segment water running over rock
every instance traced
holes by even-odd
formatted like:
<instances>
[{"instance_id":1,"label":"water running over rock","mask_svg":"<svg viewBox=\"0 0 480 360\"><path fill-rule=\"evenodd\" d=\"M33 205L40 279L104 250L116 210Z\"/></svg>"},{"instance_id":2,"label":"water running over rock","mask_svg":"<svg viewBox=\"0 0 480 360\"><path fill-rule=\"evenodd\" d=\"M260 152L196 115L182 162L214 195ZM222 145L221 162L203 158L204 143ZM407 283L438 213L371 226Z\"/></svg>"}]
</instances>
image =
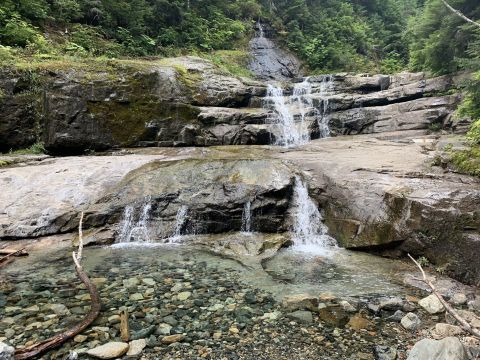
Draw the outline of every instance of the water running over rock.
<instances>
[{"instance_id":1,"label":"water running over rock","mask_svg":"<svg viewBox=\"0 0 480 360\"><path fill-rule=\"evenodd\" d=\"M296 176L294 190L292 207L293 205L293 227L292 225L293 234L294 248L308 252L320 252L336 246L336 241L327 234L328 228L324 225L322 216L317 206L308 194L308 189L304 181L298 176Z\"/></svg>"},{"instance_id":2,"label":"water running over rock","mask_svg":"<svg viewBox=\"0 0 480 360\"><path fill-rule=\"evenodd\" d=\"M170 238L168 242L173 243L178 243L182 234L182 231L184 227L187 220L188 212L188 208L186 205L182 205L179 209L176 214L175 221L175 227L173 236Z\"/></svg>"},{"instance_id":3,"label":"water running over rock","mask_svg":"<svg viewBox=\"0 0 480 360\"><path fill-rule=\"evenodd\" d=\"M244 206L244 207L242 215L242 222L241 231L245 233L251 233L252 231L252 223L251 225L252 220L251 201L247 201Z\"/></svg>"},{"instance_id":4,"label":"water running over rock","mask_svg":"<svg viewBox=\"0 0 480 360\"><path fill-rule=\"evenodd\" d=\"M117 243L142 242L151 242L149 231L149 224L150 214L152 206L150 198L146 198L144 205L143 205L140 213L135 222L135 211L134 207L130 205L125 207L123 219L120 225L120 232L117 239Z\"/></svg>"},{"instance_id":5,"label":"water running over rock","mask_svg":"<svg viewBox=\"0 0 480 360\"><path fill-rule=\"evenodd\" d=\"M281 87L268 84L267 92L264 107L273 109L273 118L268 119L279 126L275 141L275 145L290 147L306 144L311 140L312 134L318 133L315 136L322 138L330 136L330 131L328 123L329 103L329 98L325 95L333 89L333 77L329 75L323 77L318 89L319 107L315 107L312 96L313 90L310 78L306 78L300 83L295 84L292 91L292 96L287 96L285 91Z\"/></svg>"}]
</instances>

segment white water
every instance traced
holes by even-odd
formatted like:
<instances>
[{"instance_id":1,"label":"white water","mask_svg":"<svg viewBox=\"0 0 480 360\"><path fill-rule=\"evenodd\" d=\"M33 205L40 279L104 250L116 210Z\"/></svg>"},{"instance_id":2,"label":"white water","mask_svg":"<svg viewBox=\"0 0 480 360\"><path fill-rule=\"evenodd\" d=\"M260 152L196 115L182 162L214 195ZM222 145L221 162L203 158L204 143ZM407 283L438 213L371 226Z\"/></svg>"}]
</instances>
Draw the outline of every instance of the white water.
<instances>
[{"instance_id":1,"label":"white water","mask_svg":"<svg viewBox=\"0 0 480 360\"><path fill-rule=\"evenodd\" d=\"M142 207L142 208L137 221L135 221L135 211L133 207L129 205L125 207L124 214L122 221L120 225L120 232L116 242L119 243L142 242L151 242L148 226L149 226L150 214L152 206L151 201L148 197Z\"/></svg>"},{"instance_id":2,"label":"white water","mask_svg":"<svg viewBox=\"0 0 480 360\"><path fill-rule=\"evenodd\" d=\"M295 84L292 96L287 98L283 89L269 84L266 97L272 102L274 113L274 117L273 122L279 126L279 132L275 144L288 147L302 145L308 143L311 139L311 130L308 122L307 115L315 116L318 124L320 138L324 138L330 136L330 130L328 124L329 100L326 93L333 90L333 77L330 75L323 77L320 85L319 94L321 103L319 109L315 108L313 103L312 94L312 85L308 77L301 83Z\"/></svg>"},{"instance_id":3,"label":"white water","mask_svg":"<svg viewBox=\"0 0 480 360\"><path fill-rule=\"evenodd\" d=\"M178 210L176 214L175 221L175 226L173 235L168 239L169 244L170 243L179 243L182 235L182 230L187 220L188 214L188 208L186 205L182 205Z\"/></svg>"},{"instance_id":4,"label":"white water","mask_svg":"<svg viewBox=\"0 0 480 360\"><path fill-rule=\"evenodd\" d=\"M324 225L322 216L316 204L309 196L307 186L299 176L296 175L293 198L293 233L294 249L305 252L319 254L326 254L330 250L336 246L336 241L327 234L328 228Z\"/></svg>"},{"instance_id":5,"label":"white water","mask_svg":"<svg viewBox=\"0 0 480 360\"><path fill-rule=\"evenodd\" d=\"M252 228L251 224L252 218L251 205L251 201L247 201L244 206L243 212L242 215L242 222L241 231L245 233L250 233L252 232Z\"/></svg>"},{"instance_id":6,"label":"white water","mask_svg":"<svg viewBox=\"0 0 480 360\"><path fill-rule=\"evenodd\" d=\"M275 113L274 123L278 125L280 130L275 143L277 145L289 147L305 144L310 141L310 132L306 118L308 110L312 108L311 99L307 96L311 94L311 85L307 78L304 82L295 85L292 97L285 97L283 88L268 85L267 96L273 103L273 109ZM300 114L300 121L296 120L294 114Z\"/></svg>"},{"instance_id":7,"label":"white water","mask_svg":"<svg viewBox=\"0 0 480 360\"><path fill-rule=\"evenodd\" d=\"M333 90L334 85L333 80L333 75L326 75L322 80L320 87L320 91L319 95L321 100L321 104L317 118L319 128L320 138L330 137L330 130L328 124L329 102L328 96L326 98L326 93Z\"/></svg>"}]
</instances>

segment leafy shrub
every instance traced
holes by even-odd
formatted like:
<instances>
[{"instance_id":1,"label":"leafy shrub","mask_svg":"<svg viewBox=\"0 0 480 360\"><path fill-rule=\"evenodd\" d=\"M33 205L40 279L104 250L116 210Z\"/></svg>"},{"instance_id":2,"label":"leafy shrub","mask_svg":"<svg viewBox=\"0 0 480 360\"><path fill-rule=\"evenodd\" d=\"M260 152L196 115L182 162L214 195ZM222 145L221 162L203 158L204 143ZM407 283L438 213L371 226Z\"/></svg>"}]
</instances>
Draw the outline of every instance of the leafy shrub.
<instances>
[{"instance_id":1,"label":"leafy shrub","mask_svg":"<svg viewBox=\"0 0 480 360\"><path fill-rule=\"evenodd\" d=\"M38 33L36 29L31 25L22 19L19 14L13 14L12 17L5 20L5 24L1 30L0 28L0 40L3 45L26 47L30 43L38 41Z\"/></svg>"}]
</instances>

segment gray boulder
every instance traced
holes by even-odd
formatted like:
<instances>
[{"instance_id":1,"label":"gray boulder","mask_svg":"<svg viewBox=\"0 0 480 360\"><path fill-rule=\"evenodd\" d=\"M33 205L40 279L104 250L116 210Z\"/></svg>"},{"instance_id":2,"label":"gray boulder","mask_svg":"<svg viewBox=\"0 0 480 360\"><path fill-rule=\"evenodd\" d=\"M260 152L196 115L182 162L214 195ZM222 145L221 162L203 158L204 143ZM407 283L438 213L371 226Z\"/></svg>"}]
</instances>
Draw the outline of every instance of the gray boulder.
<instances>
[{"instance_id":1,"label":"gray boulder","mask_svg":"<svg viewBox=\"0 0 480 360\"><path fill-rule=\"evenodd\" d=\"M407 360L468 360L468 355L464 347L458 338L452 337L448 337L442 340L438 340L424 339L416 343L410 352Z\"/></svg>"}]
</instances>

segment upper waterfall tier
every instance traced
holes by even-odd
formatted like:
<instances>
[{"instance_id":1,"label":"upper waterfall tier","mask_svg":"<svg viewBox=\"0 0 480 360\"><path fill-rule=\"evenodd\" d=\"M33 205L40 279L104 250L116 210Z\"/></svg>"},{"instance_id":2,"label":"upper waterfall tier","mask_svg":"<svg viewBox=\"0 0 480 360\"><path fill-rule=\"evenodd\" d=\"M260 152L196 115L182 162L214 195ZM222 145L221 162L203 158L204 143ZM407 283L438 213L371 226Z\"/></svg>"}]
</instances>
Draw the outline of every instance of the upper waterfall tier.
<instances>
[{"instance_id":1,"label":"upper waterfall tier","mask_svg":"<svg viewBox=\"0 0 480 360\"><path fill-rule=\"evenodd\" d=\"M232 77L207 60L195 56L144 62L140 65L118 62L123 68L112 73L97 70L89 72L83 69L51 70L40 73L34 82L25 70L13 71L5 69L0 72L0 89L2 93L1 111L4 116L0 128L0 151L27 147L40 140L49 152L59 155L81 154L90 150L98 151L121 147L150 147L273 144L280 137L273 107L265 106L273 101L267 97L267 84L249 79ZM311 105L289 109L296 123L300 117L316 117L311 110L321 111L328 104L328 122L323 123L325 131L328 127L331 136L404 130L426 130L430 127L449 129L465 129L465 124L459 123L451 117L461 97L450 92L460 81L459 77L446 76L430 79L423 74L405 74L391 76L379 75L374 76L339 74L331 75L331 88L325 88L325 76L308 77L309 93L293 94L303 80L296 78L294 82L272 85L282 89L285 105L298 103L293 98L301 96L303 101ZM325 137L320 126L311 128L310 138Z\"/></svg>"}]
</instances>

